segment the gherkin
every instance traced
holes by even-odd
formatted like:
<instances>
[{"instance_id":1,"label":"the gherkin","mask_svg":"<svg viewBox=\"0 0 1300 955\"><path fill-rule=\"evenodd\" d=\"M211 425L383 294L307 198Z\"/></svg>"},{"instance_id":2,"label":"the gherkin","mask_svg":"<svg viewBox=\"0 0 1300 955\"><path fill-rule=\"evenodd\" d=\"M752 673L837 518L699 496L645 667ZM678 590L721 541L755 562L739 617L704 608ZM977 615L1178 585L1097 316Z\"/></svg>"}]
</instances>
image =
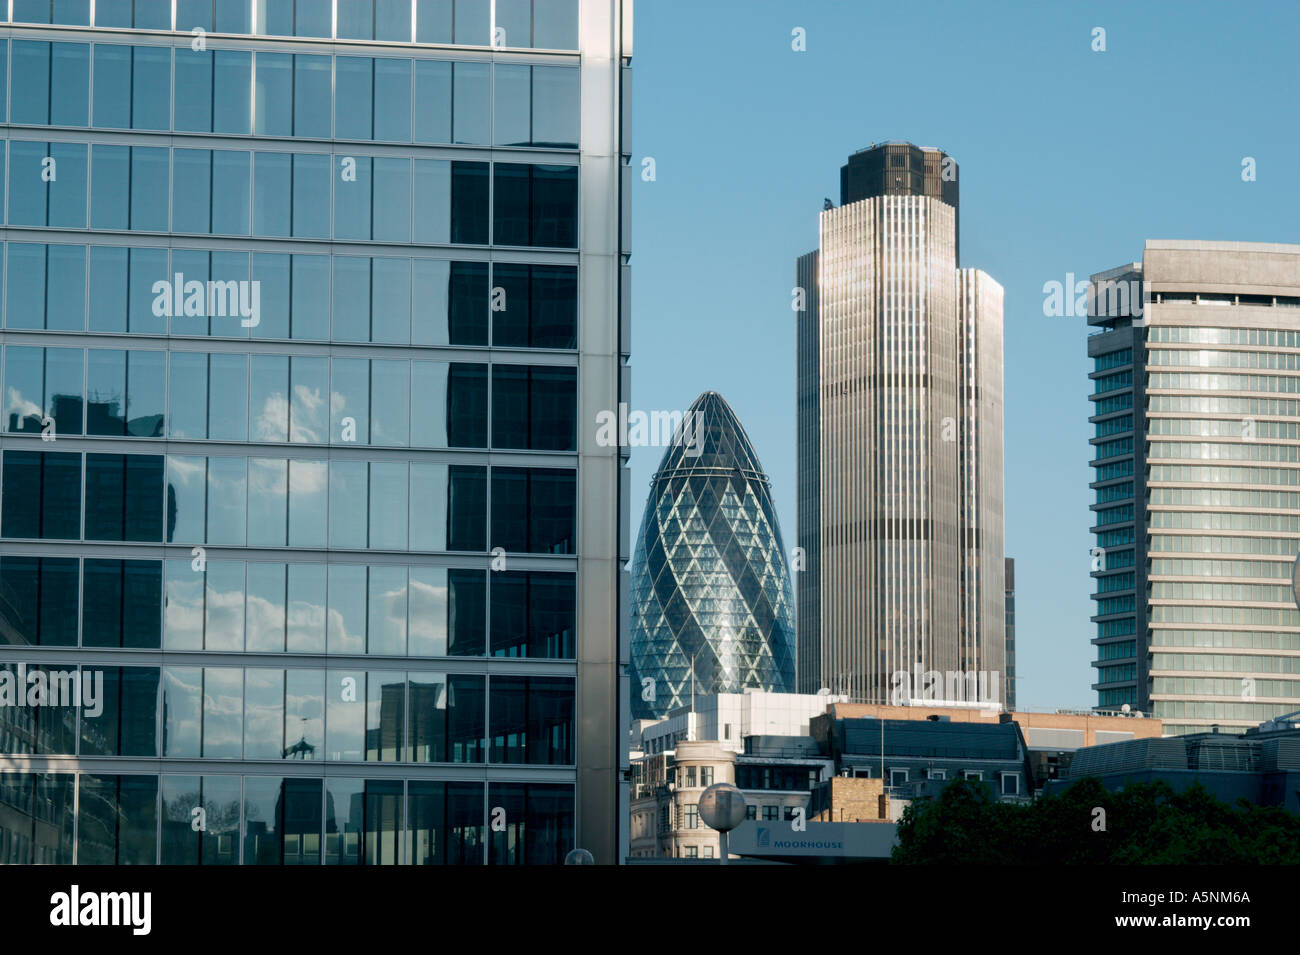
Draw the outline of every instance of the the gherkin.
<instances>
[{"instance_id":1,"label":"the gherkin","mask_svg":"<svg viewBox=\"0 0 1300 955\"><path fill-rule=\"evenodd\" d=\"M793 593L783 544L770 493L770 483L734 411L717 392L705 392L691 405L678 440L668 448L654 477L632 559L631 662L633 718L658 718L691 701L692 694L735 693L749 688L779 692L794 692L795 645Z\"/></svg>"}]
</instances>

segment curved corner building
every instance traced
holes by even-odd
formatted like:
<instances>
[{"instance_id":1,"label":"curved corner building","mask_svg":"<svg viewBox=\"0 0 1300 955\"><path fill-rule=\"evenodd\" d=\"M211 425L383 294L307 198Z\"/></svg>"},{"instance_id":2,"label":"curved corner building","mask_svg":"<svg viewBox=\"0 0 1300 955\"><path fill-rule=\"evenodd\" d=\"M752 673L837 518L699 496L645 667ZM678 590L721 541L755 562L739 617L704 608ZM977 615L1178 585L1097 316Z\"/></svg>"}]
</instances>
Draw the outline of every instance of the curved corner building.
<instances>
[{"instance_id":1,"label":"curved corner building","mask_svg":"<svg viewBox=\"0 0 1300 955\"><path fill-rule=\"evenodd\" d=\"M693 694L732 693L751 688L777 692L794 692L794 646L793 593L768 479L734 411L717 392L702 393L687 412L679 440L668 448L654 477L632 561L631 697L633 718L659 718L690 701Z\"/></svg>"}]
</instances>

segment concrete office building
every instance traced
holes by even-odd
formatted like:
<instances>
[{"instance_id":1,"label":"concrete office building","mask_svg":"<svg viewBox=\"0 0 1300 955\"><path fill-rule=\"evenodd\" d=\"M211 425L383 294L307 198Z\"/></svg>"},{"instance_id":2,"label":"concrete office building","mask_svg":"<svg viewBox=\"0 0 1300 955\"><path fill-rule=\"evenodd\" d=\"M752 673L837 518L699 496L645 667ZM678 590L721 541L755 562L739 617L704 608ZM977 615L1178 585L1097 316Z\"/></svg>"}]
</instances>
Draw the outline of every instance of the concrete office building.
<instances>
[{"instance_id":1,"label":"concrete office building","mask_svg":"<svg viewBox=\"0 0 1300 955\"><path fill-rule=\"evenodd\" d=\"M332 864L557 863L577 845L610 864L624 855L622 562L628 554L626 473L620 449L596 442L595 415L627 398L630 4L624 0L226 0L15 2L0 5L6 159L3 458L0 462L0 696L34 671L84 677L99 702L56 697L0 710L0 861L18 863ZM487 826L492 807L505 808L505 831Z\"/></svg>"},{"instance_id":2,"label":"concrete office building","mask_svg":"<svg viewBox=\"0 0 1300 955\"><path fill-rule=\"evenodd\" d=\"M1093 568L1097 706L1111 710L1126 705L1161 718L1168 734L1198 733L1213 726L1237 733L1300 706L1300 621L1291 589L1292 569L1300 542L1300 397L1300 354L1300 246L1260 243L1151 240L1139 261L1092 276L1088 323L1097 330L1086 344L1092 363Z\"/></svg>"},{"instance_id":3,"label":"concrete office building","mask_svg":"<svg viewBox=\"0 0 1300 955\"><path fill-rule=\"evenodd\" d=\"M1001 700L1005 653L1002 474L1002 288L984 272L958 268L957 164L941 151L892 142L860 151L842 168L841 206L821 212L819 248L797 262L797 332L798 532L808 568L799 578L798 689L807 693L825 687L863 701L889 701L894 674L921 671L985 674L984 690L962 689L958 699Z\"/></svg>"}]
</instances>

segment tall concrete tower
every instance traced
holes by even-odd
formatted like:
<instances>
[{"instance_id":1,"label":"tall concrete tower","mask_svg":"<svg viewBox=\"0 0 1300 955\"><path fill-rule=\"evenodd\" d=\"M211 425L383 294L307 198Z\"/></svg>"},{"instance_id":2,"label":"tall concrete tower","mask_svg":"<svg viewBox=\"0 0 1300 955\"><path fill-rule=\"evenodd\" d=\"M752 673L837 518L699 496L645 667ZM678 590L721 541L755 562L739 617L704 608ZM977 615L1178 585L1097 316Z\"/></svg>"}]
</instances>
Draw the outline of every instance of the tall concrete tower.
<instances>
[{"instance_id":1,"label":"tall concrete tower","mask_svg":"<svg viewBox=\"0 0 1300 955\"><path fill-rule=\"evenodd\" d=\"M841 171L842 205L821 212L819 249L798 259L796 276L805 296L797 330L798 536L807 564L798 581L798 683L801 693L825 688L877 702L925 697L971 701L1001 698L1005 648L1002 486L1002 288L982 271L957 269L957 164L942 151L891 142L855 153ZM938 688L919 678L925 671L970 675Z\"/></svg>"}]
</instances>

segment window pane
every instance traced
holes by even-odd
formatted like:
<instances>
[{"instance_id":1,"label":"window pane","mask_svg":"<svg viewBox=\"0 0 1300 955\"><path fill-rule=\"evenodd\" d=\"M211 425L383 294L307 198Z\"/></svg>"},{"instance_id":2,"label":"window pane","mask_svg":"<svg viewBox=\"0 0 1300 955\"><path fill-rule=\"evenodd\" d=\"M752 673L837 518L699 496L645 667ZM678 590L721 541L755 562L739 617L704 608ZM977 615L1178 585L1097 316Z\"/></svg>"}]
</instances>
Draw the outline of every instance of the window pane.
<instances>
[{"instance_id":1,"label":"window pane","mask_svg":"<svg viewBox=\"0 0 1300 955\"><path fill-rule=\"evenodd\" d=\"M490 96L490 68L488 64L462 61L454 64L453 75L453 142L459 144L488 144L490 140L491 101ZM459 21L458 17L458 42L462 42L459 37Z\"/></svg>"},{"instance_id":2,"label":"window pane","mask_svg":"<svg viewBox=\"0 0 1300 955\"><path fill-rule=\"evenodd\" d=\"M325 545L326 537L327 501L327 470L325 462L299 461L291 460L289 465L290 511L289 520L290 546L320 547Z\"/></svg>"},{"instance_id":3,"label":"window pane","mask_svg":"<svg viewBox=\"0 0 1300 955\"><path fill-rule=\"evenodd\" d=\"M336 238L367 240L371 238L371 159L367 157L355 157L339 156L334 181L334 232Z\"/></svg>"},{"instance_id":4,"label":"window pane","mask_svg":"<svg viewBox=\"0 0 1300 955\"><path fill-rule=\"evenodd\" d=\"M373 134L372 113L372 90L373 60L367 57L338 56L336 60L335 117L335 136L339 139L369 140Z\"/></svg>"},{"instance_id":5,"label":"window pane","mask_svg":"<svg viewBox=\"0 0 1300 955\"><path fill-rule=\"evenodd\" d=\"M530 114L530 92L532 67L499 64L495 67L494 82L493 123L493 142L498 145L527 146L531 141Z\"/></svg>"},{"instance_id":6,"label":"window pane","mask_svg":"<svg viewBox=\"0 0 1300 955\"><path fill-rule=\"evenodd\" d=\"M364 816L364 797L365 781L360 779L331 777L326 782L325 865L360 865L364 836L363 826ZM335 758L331 745L331 758Z\"/></svg>"},{"instance_id":7,"label":"window pane","mask_svg":"<svg viewBox=\"0 0 1300 955\"><path fill-rule=\"evenodd\" d=\"M497 163L494 170L495 180L493 242L498 245L528 246L530 242L529 230L530 166L523 164Z\"/></svg>"},{"instance_id":8,"label":"window pane","mask_svg":"<svg viewBox=\"0 0 1300 955\"><path fill-rule=\"evenodd\" d=\"M411 550L424 551L437 551L447 549L448 517L448 465L412 462L410 466L410 500L419 501L421 505L409 511L409 546Z\"/></svg>"},{"instance_id":9,"label":"window pane","mask_svg":"<svg viewBox=\"0 0 1300 955\"><path fill-rule=\"evenodd\" d=\"M452 162L451 217L451 242L464 244L488 244L488 164L476 162Z\"/></svg>"},{"instance_id":10,"label":"window pane","mask_svg":"<svg viewBox=\"0 0 1300 955\"><path fill-rule=\"evenodd\" d=\"M371 341L399 344L408 344L410 337L411 285L411 260L406 258L374 258L372 265Z\"/></svg>"},{"instance_id":11,"label":"window pane","mask_svg":"<svg viewBox=\"0 0 1300 955\"><path fill-rule=\"evenodd\" d=\"M288 358L284 356L253 355L251 359L251 381L249 415L249 430L252 440L266 442L286 442L288 437Z\"/></svg>"},{"instance_id":12,"label":"window pane","mask_svg":"<svg viewBox=\"0 0 1300 955\"><path fill-rule=\"evenodd\" d=\"M287 237L290 232L291 190L291 156L287 154L258 152L255 157L254 178L253 233L258 235Z\"/></svg>"},{"instance_id":13,"label":"window pane","mask_svg":"<svg viewBox=\"0 0 1300 955\"><path fill-rule=\"evenodd\" d=\"M84 374L85 355L83 349L48 348L45 352L45 414L54 422L54 434L74 435L82 433Z\"/></svg>"},{"instance_id":14,"label":"window pane","mask_svg":"<svg viewBox=\"0 0 1300 955\"><path fill-rule=\"evenodd\" d=\"M48 143L11 141L10 146L11 165L10 172L9 224L14 225L23 225L43 227L47 224L47 201L50 190L43 176L46 158L50 156Z\"/></svg>"},{"instance_id":15,"label":"window pane","mask_svg":"<svg viewBox=\"0 0 1300 955\"><path fill-rule=\"evenodd\" d=\"M53 61L50 78L50 124L58 126L87 126L89 117L89 45L82 43L53 43L52 48ZM15 76L17 76L17 58L15 49ZM15 94L15 104L19 100Z\"/></svg>"},{"instance_id":16,"label":"window pane","mask_svg":"<svg viewBox=\"0 0 1300 955\"><path fill-rule=\"evenodd\" d=\"M294 56L294 123L293 132L295 136L328 139L331 135L331 92L332 88L331 59L328 55L307 55L299 54Z\"/></svg>"},{"instance_id":17,"label":"window pane","mask_svg":"<svg viewBox=\"0 0 1300 955\"><path fill-rule=\"evenodd\" d=\"M373 0L337 0L337 38L342 39L373 39Z\"/></svg>"},{"instance_id":18,"label":"window pane","mask_svg":"<svg viewBox=\"0 0 1300 955\"><path fill-rule=\"evenodd\" d=\"M413 656L444 656L447 652L447 633L448 605L447 570L442 568L411 567L409 571L409 612L410 628L409 653Z\"/></svg>"},{"instance_id":19,"label":"window pane","mask_svg":"<svg viewBox=\"0 0 1300 955\"><path fill-rule=\"evenodd\" d=\"M40 433L42 429L44 384L44 348L10 345L5 350L5 430L11 433L27 432Z\"/></svg>"},{"instance_id":20,"label":"window pane","mask_svg":"<svg viewBox=\"0 0 1300 955\"><path fill-rule=\"evenodd\" d=\"M451 164L446 160L415 160L413 206L415 226L415 241L419 243L447 243L451 236Z\"/></svg>"},{"instance_id":21,"label":"window pane","mask_svg":"<svg viewBox=\"0 0 1300 955\"><path fill-rule=\"evenodd\" d=\"M407 645L407 569L403 566L374 566L369 569L368 635L366 652L370 654L405 654Z\"/></svg>"},{"instance_id":22,"label":"window pane","mask_svg":"<svg viewBox=\"0 0 1300 955\"><path fill-rule=\"evenodd\" d=\"M487 345L488 331L489 297L488 267L485 263L465 262L453 262L451 268L449 314L451 344Z\"/></svg>"},{"instance_id":23,"label":"window pane","mask_svg":"<svg viewBox=\"0 0 1300 955\"><path fill-rule=\"evenodd\" d=\"M533 47L544 49L574 50L578 48L578 17L576 0L533 0Z\"/></svg>"},{"instance_id":24,"label":"window pane","mask_svg":"<svg viewBox=\"0 0 1300 955\"><path fill-rule=\"evenodd\" d=\"M370 340L370 304L371 300L370 273L370 259L365 257L345 256L335 256L333 260L333 314L332 337L334 341L347 341L364 342ZM357 440L365 441L363 436Z\"/></svg>"},{"instance_id":25,"label":"window pane","mask_svg":"<svg viewBox=\"0 0 1300 955\"><path fill-rule=\"evenodd\" d=\"M130 128L131 46L96 43L94 50L93 122L95 126L105 128Z\"/></svg>"},{"instance_id":26,"label":"window pane","mask_svg":"<svg viewBox=\"0 0 1300 955\"><path fill-rule=\"evenodd\" d=\"M206 458L201 456L167 455L167 485L166 498L167 542L202 544L205 539Z\"/></svg>"},{"instance_id":27,"label":"window pane","mask_svg":"<svg viewBox=\"0 0 1300 955\"><path fill-rule=\"evenodd\" d=\"M454 465L449 468L448 510L448 549L460 551L483 551L487 549L484 536L486 521L486 469L481 467Z\"/></svg>"},{"instance_id":28,"label":"window pane","mask_svg":"<svg viewBox=\"0 0 1300 955\"><path fill-rule=\"evenodd\" d=\"M167 249L131 248L129 252L128 325L131 333L162 335L167 333L167 317L155 314L154 307L158 295L153 288L158 281L170 281Z\"/></svg>"},{"instance_id":29,"label":"window pane","mask_svg":"<svg viewBox=\"0 0 1300 955\"><path fill-rule=\"evenodd\" d=\"M537 66L533 68L532 111L532 145L575 149L579 143L579 70L575 68Z\"/></svg>"},{"instance_id":30,"label":"window pane","mask_svg":"<svg viewBox=\"0 0 1300 955\"><path fill-rule=\"evenodd\" d=\"M130 351L128 361L127 423L127 435L139 437L160 437L164 436L165 414L165 397L166 353L159 351Z\"/></svg>"},{"instance_id":31,"label":"window pane","mask_svg":"<svg viewBox=\"0 0 1300 955\"><path fill-rule=\"evenodd\" d=\"M210 379L208 409L208 436L214 440L241 441L247 440L248 357L243 355L214 354L209 357Z\"/></svg>"},{"instance_id":32,"label":"window pane","mask_svg":"<svg viewBox=\"0 0 1300 955\"><path fill-rule=\"evenodd\" d=\"M328 340L330 336L330 257L323 255L303 255L295 254L292 258L291 316L292 336L296 339Z\"/></svg>"},{"instance_id":33,"label":"window pane","mask_svg":"<svg viewBox=\"0 0 1300 955\"><path fill-rule=\"evenodd\" d=\"M297 443L323 444L328 442L327 398L328 394L328 359L324 357L293 356L291 364L291 394L290 441Z\"/></svg>"},{"instance_id":34,"label":"window pane","mask_svg":"<svg viewBox=\"0 0 1300 955\"><path fill-rule=\"evenodd\" d=\"M205 650L240 651L244 649L244 561L211 560L206 562L205 593Z\"/></svg>"},{"instance_id":35,"label":"window pane","mask_svg":"<svg viewBox=\"0 0 1300 955\"><path fill-rule=\"evenodd\" d=\"M408 159L375 158L373 162L374 190L372 233L374 239L397 243L408 243L411 237L411 165Z\"/></svg>"},{"instance_id":36,"label":"window pane","mask_svg":"<svg viewBox=\"0 0 1300 955\"><path fill-rule=\"evenodd\" d=\"M327 203L323 200L328 194L330 158L324 155L295 154L293 158L293 233L296 237L329 238L330 211Z\"/></svg>"},{"instance_id":37,"label":"window pane","mask_svg":"<svg viewBox=\"0 0 1300 955\"><path fill-rule=\"evenodd\" d=\"M21 124L46 125L50 123L50 93L51 73L49 65L50 53L50 43L42 41L13 40L13 94L12 122Z\"/></svg>"},{"instance_id":38,"label":"window pane","mask_svg":"<svg viewBox=\"0 0 1300 955\"><path fill-rule=\"evenodd\" d=\"M375 62L374 86L375 90L375 113L374 138L379 141L406 142L411 141L412 89L411 59L378 58Z\"/></svg>"},{"instance_id":39,"label":"window pane","mask_svg":"<svg viewBox=\"0 0 1300 955\"><path fill-rule=\"evenodd\" d=\"M295 35L306 37L331 37L332 0L295 0Z\"/></svg>"},{"instance_id":40,"label":"window pane","mask_svg":"<svg viewBox=\"0 0 1300 955\"><path fill-rule=\"evenodd\" d=\"M407 542L407 500L408 464L404 462L373 462L370 466L369 546L376 549L405 550Z\"/></svg>"},{"instance_id":41,"label":"window pane","mask_svg":"<svg viewBox=\"0 0 1300 955\"><path fill-rule=\"evenodd\" d=\"M250 152L244 151L214 150L212 172L212 230L213 234L236 235L249 235ZM268 170L268 189L273 187L276 170ZM277 210L268 210L267 222L283 221L287 224L287 218L276 221L273 217ZM284 209L279 209L280 214L284 215Z\"/></svg>"},{"instance_id":42,"label":"window pane","mask_svg":"<svg viewBox=\"0 0 1300 955\"><path fill-rule=\"evenodd\" d=\"M48 249L46 266L48 273L48 282L46 294L46 328L62 330L84 330L86 326L86 247L77 245L50 245ZM13 272L11 263L11 287L17 277Z\"/></svg>"},{"instance_id":43,"label":"window pane","mask_svg":"<svg viewBox=\"0 0 1300 955\"><path fill-rule=\"evenodd\" d=\"M250 561L247 566L246 643L248 651L279 652L285 650L286 590L286 568L285 564L256 561ZM250 669L249 674L256 672Z\"/></svg>"},{"instance_id":44,"label":"window pane","mask_svg":"<svg viewBox=\"0 0 1300 955\"><path fill-rule=\"evenodd\" d=\"M455 0L454 26L455 30L454 43L485 46L491 45L490 20L491 13L489 0Z\"/></svg>"},{"instance_id":45,"label":"window pane","mask_svg":"<svg viewBox=\"0 0 1300 955\"><path fill-rule=\"evenodd\" d=\"M485 654L486 624L485 618L487 593L485 575L482 571L466 570L450 570L448 574L448 654L459 656L481 656Z\"/></svg>"},{"instance_id":46,"label":"window pane","mask_svg":"<svg viewBox=\"0 0 1300 955\"><path fill-rule=\"evenodd\" d=\"M175 52L175 84L174 101L175 109L174 124L177 131L212 132L213 94L213 53L209 51L195 51L187 46L179 46ZM178 21L182 24L188 21L182 18L178 7ZM211 22L211 5L207 9L207 20ZM203 29L209 29L209 25L203 24Z\"/></svg>"},{"instance_id":47,"label":"window pane","mask_svg":"<svg viewBox=\"0 0 1300 955\"><path fill-rule=\"evenodd\" d=\"M277 53L259 53L256 60L254 102L254 133L258 135L284 137L292 136L292 55Z\"/></svg>"},{"instance_id":48,"label":"window pane","mask_svg":"<svg viewBox=\"0 0 1300 955\"><path fill-rule=\"evenodd\" d=\"M424 143L447 143L451 141L452 95L452 63L445 61L417 59L414 63L415 102L414 141Z\"/></svg>"},{"instance_id":49,"label":"window pane","mask_svg":"<svg viewBox=\"0 0 1300 955\"><path fill-rule=\"evenodd\" d=\"M326 678L326 759L335 761L340 760L359 761L363 758L365 746L365 672L354 670L328 670Z\"/></svg>"},{"instance_id":50,"label":"window pane","mask_svg":"<svg viewBox=\"0 0 1300 955\"><path fill-rule=\"evenodd\" d=\"M286 254L255 252L252 259L252 279L260 286L260 322L251 329L251 337L269 339L288 339L290 334L290 256Z\"/></svg>"},{"instance_id":51,"label":"window pane","mask_svg":"<svg viewBox=\"0 0 1300 955\"><path fill-rule=\"evenodd\" d=\"M242 751L243 725L243 671L239 668L226 668L206 667L204 671L204 684L202 754L205 758L239 758Z\"/></svg>"},{"instance_id":52,"label":"window pane","mask_svg":"<svg viewBox=\"0 0 1300 955\"><path fill-rule=\"evenodd\" d=\"M285 675L286 680L285 701L285 733L286 745L283 758L311 760L324 758L324 686L325 672L320 670L287 669Z\"/></svg>"},{"instance_id":53,"label":"window pane","mask_svg":"<svg viewBox=\"0 0 1300 955\"><path fill-rule=\"evenodd\" d=\"M288 569L287 600L288 612L286 621L287 631L286 648L289 652L306 653L324 653L326 643L326 564L289 564Z\"/></svg>"},{"instance_id":54,"label":"window pane","mask_svg":"<svg viewBox=\"0 0 1300 955\"><path fill-rule=\"evenodd\" d=\"M390 361L374 360L372 364L371 407L371 444L405 447L408 443L408 409L412 394L410 390L410 362L403 360Z\"/></svg>"},{"instance_id":55,"label":"window pane","mask_svg":"<svg viewBox=\"0 0 1300 955\"><path fill-rule=\"evenodd\" d=\"M132 105L132 127L137 129L170 130L171 47L134 46L133 51ZM169 24L162 29L171 29Z\"/></svg>"},{"instance_id":56,"label":"window pane","mask_svg":"<svg viewBox=\"0 0 1300 955\"><path fill-rule=\"evenodd\" d=\"M417 12L416 41L420 43L436 43L443 44L453 42L453 0L416 0Z\"/></svg>"},{"instance_id":57,"label":"window pane","mask_svg":"<svg viewBox=\"0 0 1300 955\"><path fill-rule=\"evenodd\" d=\"M176 149L173 155L173 231L205 234L210 231L212 198L211 189L211 150Z\"/></svg>"},{"instance_id":58,"label":"window pane","mask_svg":"<svg viewBox=\"0 0 1300 955\"><path fill-rule=\"evenodd\" d=\"M569 266L531 266L531 327L528 343L534 347L557 348L576 348L577 322L577 270Z\"/></svg>"},{"instance_id":59,"label":"window pane","mask_svg":"<svg viewBox=\"0 0 1300 955\"><path fill-rule=\"evenodd\" d=\"M367 545L367 510L363 505L367 498L367 464L363 461L336 461L330 461L329 494L330 502L329 527L330 547L335 548L364 549Z\"/></svg>"},{"instance_id":60,"label":"window pane","mask_svg":"<svg viewBox=\"0 0 1300 955\"><path fill-rule=\"evenodd\" d=\"M121 436L125 434L126 392L126 352L117 350L105 350L91 349L88 354L87 403L87 434Z\"/></svg>"},{"instance_id":61,"label":"window pane","mask_svg":"<svg viewBox=\"0 0 1300 955\"><path fill-rule=\"evenodd\" d=\"M526 48L530 46L531 35L530 26L531 0L495 0L495 26L497 31L494 46Z\"/></svg>"},{"instance_id":62,"label":"window pane","mask_svg":"<svg viewBox=\"0 0 1300 955\"><path fill-rule=\"evenodd\" d=\"M413 263L412 329L410 342L417 345L449 344L448 329L448 288L450 272L450 263L443 260L415 259ZM417 232L420 225L417 219ZM420 165L417 161L417 172Z\"/></svg>"},{"instance_id":63,"label":"window pane","mask_svg":"<svg viewBox=\"0 0 1300 955\"><path fill-rule=\"evenodd\" d=\"M172 17L171 4L164 0L135 0L134 7L134 24L135 29L158 30L172 30Z\"/></svg>"},{"instance_id":64,"label":"window pane","mask_svg":"<svg viewBox=\"0 0 1300 955\"><path fill-rule=\"evenodd\" d=\"M246 490L246 459L230 457L210 457L208 463L208 489L207 500L208 522L208 543L243 546L245 542Z\"/></svg>"},{"instance_id":65,"label":"window pane","mask_svg":"<svg viewBox=\"0 0 1300 955\"><path fill-rule=\"evenodd\" d=\"M168 228L169 182L169 152L166 148L143 147L131 147L131 210L130 229L140 231L166 232Z\"/></svg>"},{"instance_id":66,"label":"window pane","mask_svg":"<svg viewBox=\"0 0 1300 955\"><path fill-rule=\"evenodd\" d=\"M163 669L163 757L199 757L201 753L200 740L202 713L202 668L170 666Z\"/></svg>"},{"instance_id":67,"label":"window pane","mask_svg":"<svg viewBox=\"0 0 1300 955\"><path fill-rule=\"evenodd\" d=\"M578 232L577 215L577 166L536 165L531 167L533 180L532 191L530 232L533 245L563 248L576 248Z\"/></svg>"},{"instance_id":68,"label":"window pane","mask_svg":"<svg viewBox=\"0 0 1300 955\"><path fill-rule=\"evenodd\" d=\"M51 143L50 156L54 161L58 179L49 183L49 225L54 227L84 229L86 222L87 145L75 143Z\"/></svg>"},{"instance_id":69,"label":"window pane","mask_svg":"<svg viewBox=\"0 0 1300 955\"><path fill-rule=\"evenodd\" d=\"M286 460L252 458L249 463L249 546L283 546L287 545L288 519L288 469Z\"/></svg>"},{"instance_id":70,"label":"window pane","mask_svg":"<svg viewBox=\"0 0 1300 955\"><path fill-rule=\"evenodd\" d=\"M405 734L405 672L369 671L367 677L366 760L378 762L398 762L404 758Z\"/></svg>"},{"instance_id":71,"label":"window pane","mask_svg":"<svg viewBox=\"0 0 1300 955\"><path fill-rule=\"evenodd\" d=\"M249 759L283 759L284 737L284 703L285 681L284 670L278 669L247 667L245 671L245 721L244 758ZM283 650L283 632L279 647L263 647L267 649Z\"/></svg>"},{"instance_id":72,"label":"window pane","mask_svg":"<svg viewBox=\"0 0 1300 955\"><path fill-rule=\"evenodd\" d=\"M213 131L218 133L249 134L251 125L250 106L251 101L250 90L252 83L252 53L245 51L214 50L213 111ZM218 21L222 16L228 4L217 4Z\"/></svg>"},{"instance_id":73,"label":"window pane","mask_svg":"<svg viewBox=\"0 0 1300 955\"><path fill-rule=\"evenodd\" d=\"M411 28L411 0L375 0L375 40L409 43L412 37Z\"/></svg>"}]
</instances>

